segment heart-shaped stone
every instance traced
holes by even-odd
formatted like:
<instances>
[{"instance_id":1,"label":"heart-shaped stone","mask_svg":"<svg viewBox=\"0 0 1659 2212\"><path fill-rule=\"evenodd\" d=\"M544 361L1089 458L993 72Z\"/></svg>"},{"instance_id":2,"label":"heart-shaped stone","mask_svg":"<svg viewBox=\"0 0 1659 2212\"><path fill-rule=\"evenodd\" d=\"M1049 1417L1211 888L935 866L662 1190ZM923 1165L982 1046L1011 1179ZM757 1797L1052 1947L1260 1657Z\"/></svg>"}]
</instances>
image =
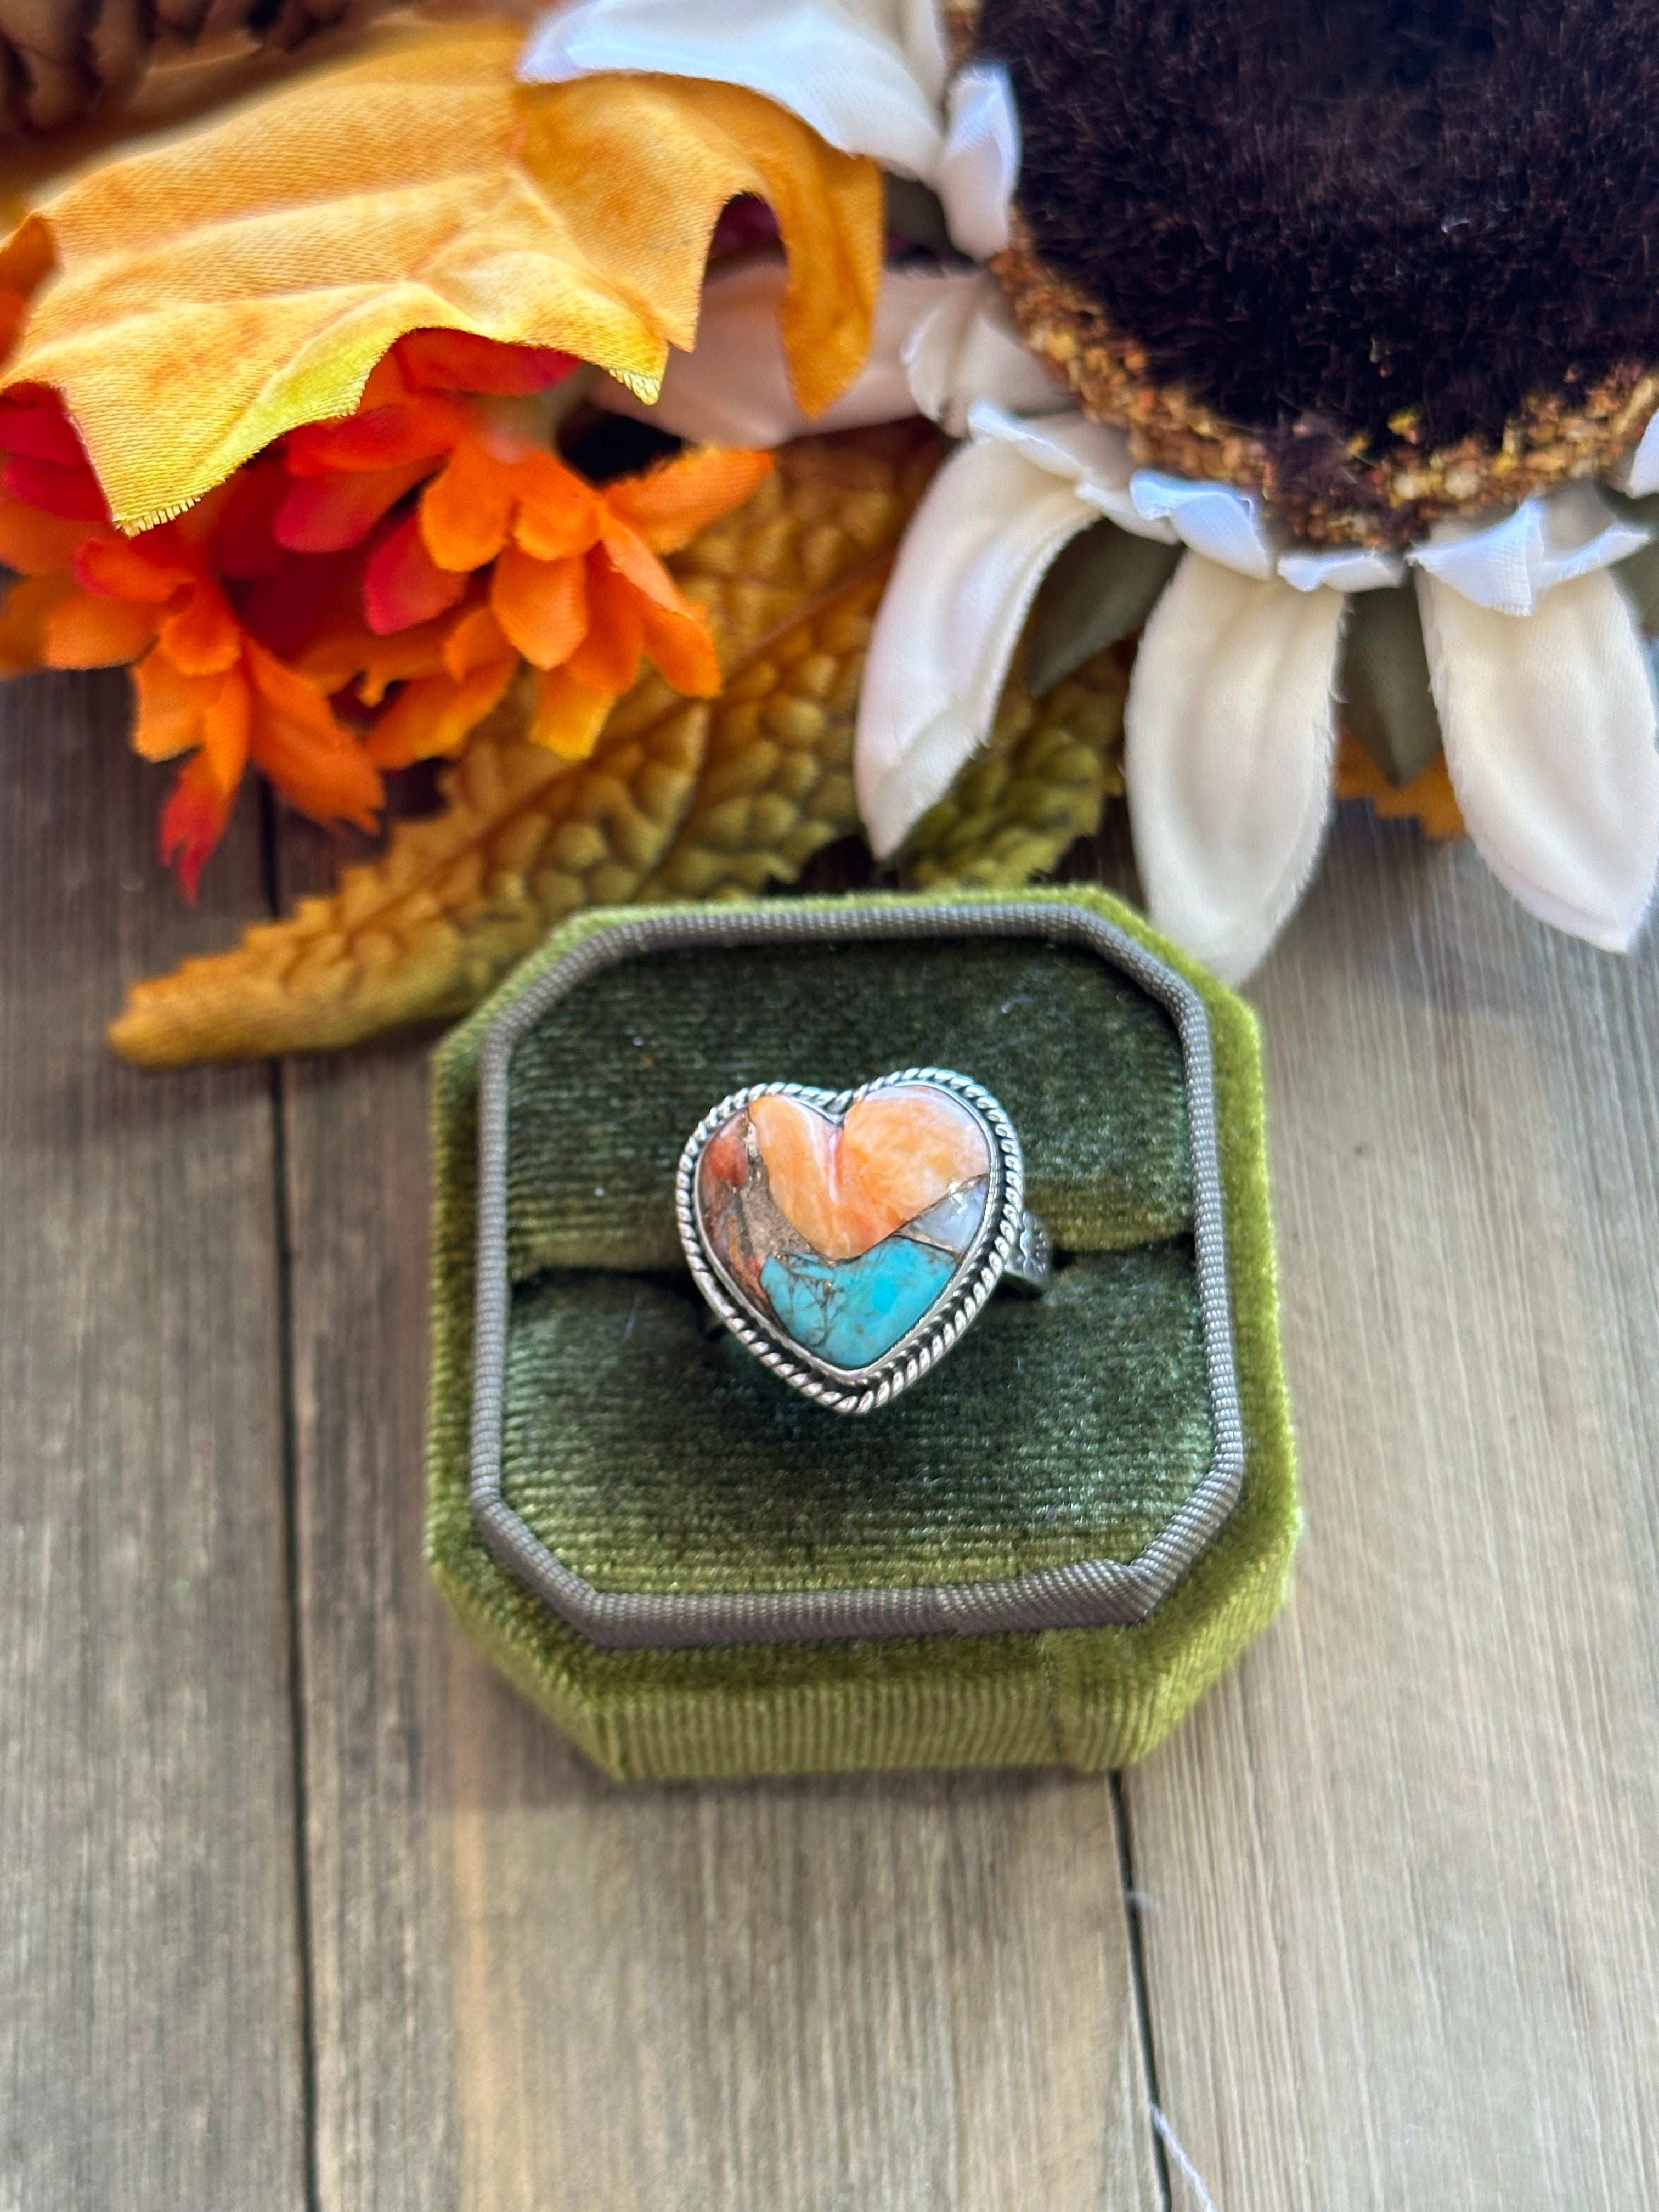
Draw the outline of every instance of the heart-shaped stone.
<instances>
[{"instance_id":1,"label":"heart-shaped stone","mask_svg":"<svg viewBox=\"0 0 1659 2212\"><path fill-rule=\"evenodd\" d=\"M871 1367L920 1325L949 1293L973 1251L989 1206L994 1158L986 1123L966 1101L943 1084L919 1077L870 1086L841 1112L817 1097L779 1091L754 1096L714 1129L696 1163L696 1209L706 1247L728 1285L761 1324L835 1370L851 1374Z\"/></svg>"}]
</instances>

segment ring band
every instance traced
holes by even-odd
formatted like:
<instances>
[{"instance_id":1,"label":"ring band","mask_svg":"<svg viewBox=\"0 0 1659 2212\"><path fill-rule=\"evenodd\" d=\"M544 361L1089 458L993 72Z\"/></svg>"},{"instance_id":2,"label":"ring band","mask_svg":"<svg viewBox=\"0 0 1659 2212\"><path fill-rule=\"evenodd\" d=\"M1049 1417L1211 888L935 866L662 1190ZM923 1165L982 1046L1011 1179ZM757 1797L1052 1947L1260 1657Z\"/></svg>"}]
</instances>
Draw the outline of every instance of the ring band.
<instances>
[{"instance_id":1,"label":"ring band","mask_svg":"<svg viewBox=\"0 0 1659 2212\"><path fill-rule=\"evenodd\" d=\"M1051 1261L1047 1228L1024 1207L1024 1165L1018 1137L1003 1109L985 1088L949 1069L911 1067L838 1094L782 1081L735 1091L705 1115L684 1146L676 1185L678 1225L690 1269L714 1313L750 1351L793 1387L833 1411L862 1415L889 1403L954 1346L1001 1280L1032 1294L1048 1287Z\"/></svg>"}]
</instances>

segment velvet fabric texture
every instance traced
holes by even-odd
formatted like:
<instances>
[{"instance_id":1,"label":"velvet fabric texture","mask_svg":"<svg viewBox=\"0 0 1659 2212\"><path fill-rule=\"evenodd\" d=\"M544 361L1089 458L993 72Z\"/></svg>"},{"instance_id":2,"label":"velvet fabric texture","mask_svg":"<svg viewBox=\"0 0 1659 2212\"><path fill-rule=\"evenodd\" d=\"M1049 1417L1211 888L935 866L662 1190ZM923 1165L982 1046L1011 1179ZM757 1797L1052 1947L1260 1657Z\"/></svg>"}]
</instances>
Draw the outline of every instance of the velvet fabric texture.
<instances>
[{"instance_id":1,"label":"velvet fabric texture","mask_svg":"<svg viewBox=\"0 0 1659 2212\"><path fill-rule=\"evenodd\" d=\"M1173 1025L1138 988L1087 956L1031 940L657 952L591 979L547 1013L515 1054L509 1115L509 1253L514 1297L507 1348L503 1492L556 1555L601 1589L696 1591L959 1582L1143 1549L1205 1473L1212 1445L1194 1272L1182 1069ZM1249 1012L1102 893L1065 891L1151 944L1202 989L1212 1018L1238 1372L1249 1449L1243 1498L1206 1553L1147 1621L1132 1628L661 1650L601 1650L572 1632L498 1565L475 1535L467 1504L477 1056L500 1009L610 915L569 924L441 1049L435 1071L436 1251L428 1545L433 1571L471 1635L556 1722L614 1774L660 1776L905 1765L1057 1761L1093 1770L1146 1752L1280 1603L1297 1524L1290 1434L1279 1362L1256 1038ZM671 1185L680 1145L702 1111L739 1084L781 1075L834 1088L932 1058L992 1087L1022 1131L1034 1202L1048 1212L1066 1260L1046 1300L994 1299L937 1376L869 1421L836 1419L787 1391L727 1337L712 1333L676 1252Z\"/></svg>"},{"instance_id":2,"label":"velvet fabric texture","mask_svg":"<svg viewBox=\"0 0 1659 2212\"><path fill-rule=\"evenodd\" d=\"M1083 286L1146 355L1153 372L1249 427L1383 437L1391 417L1414 411L1427 444L1500 434L1506 417L1536 392L1579 387L1626 365L1659 360L1659 291L1650 270L1659 150L1651 120L1659 88L1659 9L1650 0L984 0L977 47L1011 68L1024 144L1018 201L1046 264Z\"/></svg>"}]
</instances>

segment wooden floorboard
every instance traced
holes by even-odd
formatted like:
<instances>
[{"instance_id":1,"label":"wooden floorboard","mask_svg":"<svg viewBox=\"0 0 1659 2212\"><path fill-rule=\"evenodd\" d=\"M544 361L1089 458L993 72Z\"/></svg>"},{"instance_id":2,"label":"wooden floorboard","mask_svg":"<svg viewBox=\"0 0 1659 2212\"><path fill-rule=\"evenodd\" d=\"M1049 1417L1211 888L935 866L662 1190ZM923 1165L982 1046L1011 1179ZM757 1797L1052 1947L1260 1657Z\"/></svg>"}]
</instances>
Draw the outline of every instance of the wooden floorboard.
<instances>
[{"instance_id":1,"label":"wooden floorboard","mask_svg":"<svg viewBox=\"0 0 1659 2212\"><path fill-rule=\"evenodd\" d=\"M52 678L0 692L9 793L0 841L0 2208L305 2206L309 1988L317 2211L659 2207L669 2212L1158 2206L1110 1790L1054 1775L920 1777L701 1789L625 1789L599 1778L471 1653L427 1583L419 1555L427 1281L425 1047L401 1045L287 1070L276 1115L266 1070L144 1079L109 1060L100 1034L127 977L228 935L260 898L251 816L186 914L152 864L156 778L124 754L120 683ZM1291 1612L1124 1792L1160 2103L1219 2212L1626 2209L1659 2201L1654 1996L1659 1965L1659 949L1622 964L1556 939L1519 916L1468 852L1432 852L1349 811L1311 902L1253 991L1266 1020L1285 1322L1310 1526ZM278 1170L289 1248L298 1612L287 1612ZM319 848L284 833L296 880L319 866ZM1200 2202L1175 2162L1175 2212Z\"/></svg>"},{"instance_id":2,"label":"wooden floorboard","mask_svg":"<svg viewBox=\"0 0 1659 2212\"><path fill-rule=\"evenodd\" d=\"M224 936L261 904L256 820L249 810L208 875L202 912L191 917L155 864L155 818L166 784L125 751L126 679L49 677L0 690L0 2205L13 2212L78 2208L297 2208L304 2203L305 2126L270 1091L264 1069L146 1079L114 1062L101 1037L127 979Z\"/></svg>"},{"instance_id":3,"label":"wooden floorboard","mask_svg":"<svg viewBox=\"0 0 1659 2212\"><path fill-rule=\"evenodd\" d=\"M861 1779L702 1789L616 1786L597 1774L471 1652L424 1578L420 1559L427 1252L425 1052L395 1048L292 1069L285 1097L292 1234L307 1759L317 2033L319 2199L330 2212L428 2206L449 2212L765 2212L1151 2211L1157 2200L1109 1790L1054 1775ZM318 862L296 836L290 872L301 881Z\"/></svg>"},{"instance_id":4,"label":"wooden floorboard","mask_svg":"<svg viewBox=\"0 0 1659 2212\"><path fill-rule=\"evenodd\" d=\"M1517 913L1469 850L1433 852L1348 810L1322 882L1254 993L1265 1023L1288 1352L1309 1524L1292 1609L1183 1731L1125 1784L1164 2103L1187 2151L1224 2211L1577 2211L1659 2203L1659 945L1626 964L1556 937Z\"/></svg>"}]
</instances>

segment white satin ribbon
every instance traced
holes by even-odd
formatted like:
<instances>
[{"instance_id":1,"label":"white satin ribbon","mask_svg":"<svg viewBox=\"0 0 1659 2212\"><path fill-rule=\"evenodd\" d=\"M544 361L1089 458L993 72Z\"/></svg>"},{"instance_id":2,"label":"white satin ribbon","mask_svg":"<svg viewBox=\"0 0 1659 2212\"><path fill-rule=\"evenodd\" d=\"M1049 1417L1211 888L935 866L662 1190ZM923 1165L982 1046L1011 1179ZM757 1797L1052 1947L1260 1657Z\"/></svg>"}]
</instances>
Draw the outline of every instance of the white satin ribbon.
<instances>
[{"instance_id":1,"label":"white satin ribbon","mask_svg":"<svg viewBox=\"0 0 1659 2212\"><path fill-rule=\"evenodd\" d=\"M1012 202L1019 172L1021 144L1018 114L1005 69L995 63L969 63L951 82L947 95L945 141L934 181L954 243L975 260L986 260L1010 244Z\"/></svg>"},{"instance_id":2,"label":"white satin ribbon","mask_svg":"<svg viewBox=\"0 0 1659 2212\"><path fill-rule=\"evenodd\" d=\"M1484 526L1458 520L1435 526L1426 544L1413 548L1407 556L1413 565L1480 608L1512 616L1531 615L1545 595L1561 585L1608 566L1651 542L1649 529L1620 518L1593 486L1576 483L1521 502L1509 516Z\"/></svg>"}]
</instances>

